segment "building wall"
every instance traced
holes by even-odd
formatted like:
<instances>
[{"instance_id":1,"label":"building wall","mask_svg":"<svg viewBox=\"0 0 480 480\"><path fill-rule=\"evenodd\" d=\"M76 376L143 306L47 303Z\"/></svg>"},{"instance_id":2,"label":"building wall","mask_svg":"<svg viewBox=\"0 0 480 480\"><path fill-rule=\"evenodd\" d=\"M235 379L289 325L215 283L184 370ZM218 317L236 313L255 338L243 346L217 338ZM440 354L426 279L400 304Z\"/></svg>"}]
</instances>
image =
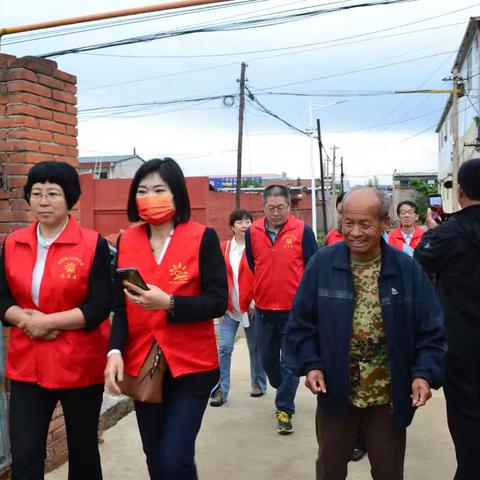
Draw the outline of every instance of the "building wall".
<instances>
[{"instance_id":1,"label":"building wall","mask_svg":"<svg viewBox=\"0 0 480 480\"><path fill-rule=\"evenodd\" d=\"M137 158L132 159L121 162L118 162L113 165L110 178L133 178L135 173L138 169L144 162Z\"/></svg>"},{"instance_id":2,"label":"building wall","mask_svg":"<svg viewBox=\"0 0 480 480\"><path fill-rule=\"evenodd\" d=\"M77 136L76 77L57 69L57 65L54 61L30 57L17 58L10 55L0 54L0 248L9 232L26 225L33 220L27 203L23 198L23 189L28 171L34 164L46 160L66 161L77 168ZM48 437L46 468L51 469L66 460L66 434L61 409L57 408L52 421ZM4 393L4 372L0 367L0 396ZM5 329L3 333L8 349L8 339L9 329ZM7 478L8 472L0 470L0 478ZM6 422L5 412L1 412L0 422Z\"/></svg>"}]
</instances>

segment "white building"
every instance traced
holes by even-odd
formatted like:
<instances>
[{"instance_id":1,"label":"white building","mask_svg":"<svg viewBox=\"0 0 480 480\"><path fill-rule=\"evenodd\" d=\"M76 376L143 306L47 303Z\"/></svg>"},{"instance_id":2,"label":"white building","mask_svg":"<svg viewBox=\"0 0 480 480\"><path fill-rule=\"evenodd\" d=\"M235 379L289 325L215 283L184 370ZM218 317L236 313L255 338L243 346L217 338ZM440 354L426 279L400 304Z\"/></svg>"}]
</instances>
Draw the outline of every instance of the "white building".
<instances>
[{"instance_id":1,"label":"white building","mask_svg":"<svg viewBox=\"0 0 480 480\"><path fill-rule=\"evenodd\" d=\"M480 156L480 104L479 100L480 92L480 74L479 41L480 17L471 17L453 66L452 73L457 68L465 94L460 96L458 103L458 116L459 164L474 157ZM452 114L453 96L450 95L436 129L439 144L438 157L438 174L439 190L443 197L444 209L449 212L454 210L454 200L456 193L452 190L453 170L453 151Z\"/></svg>"},{"instance_id":2,"label":"white building","mask_svg":"<svg viewBox=\"0 0 480 480\"><path fill-rule=\"evenodd\" d=\"M133 154L127 155L95 156L79 157L79 167L78 169L80 174L87 173L91 173L97 178L132 178L137 170L145 161L134 152Z\"/></svg>"}]
</instances>

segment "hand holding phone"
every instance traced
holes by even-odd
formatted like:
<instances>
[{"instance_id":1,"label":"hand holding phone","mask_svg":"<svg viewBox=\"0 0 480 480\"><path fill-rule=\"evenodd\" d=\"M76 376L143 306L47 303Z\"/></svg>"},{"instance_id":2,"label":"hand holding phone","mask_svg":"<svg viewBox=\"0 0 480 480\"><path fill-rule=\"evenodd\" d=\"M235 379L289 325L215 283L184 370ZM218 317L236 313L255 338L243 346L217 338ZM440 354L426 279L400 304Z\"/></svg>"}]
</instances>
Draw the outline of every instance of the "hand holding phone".
<instances>
[{"instance_id":1,"label":"hand holding phone","mask_svg":"<svg viewBox=\"0 0 480 480\"><path fill-rule=\"evenodd\" d=\"M436 222L441 223L445 218L445 214L443 210L442 198L440 194L433 194L429 196L429 204L432 215L432 219Z\"/></svg>"},{"instance_id":2,"label":"hand holding phone","mask_svg":"<svg viewBox=\"0 0 480 480\"><path fill-rule=\"evenodd\" d=\"M137 269L133 267L128 268L120 268L116 269L116 273L118 276L122 285L126 287L125 282L126 281L138 287L143 290L150 290L146 283L141 276ZM136 294L136 292L131 291L132 294Z\"/></svg>"}]
</instances>

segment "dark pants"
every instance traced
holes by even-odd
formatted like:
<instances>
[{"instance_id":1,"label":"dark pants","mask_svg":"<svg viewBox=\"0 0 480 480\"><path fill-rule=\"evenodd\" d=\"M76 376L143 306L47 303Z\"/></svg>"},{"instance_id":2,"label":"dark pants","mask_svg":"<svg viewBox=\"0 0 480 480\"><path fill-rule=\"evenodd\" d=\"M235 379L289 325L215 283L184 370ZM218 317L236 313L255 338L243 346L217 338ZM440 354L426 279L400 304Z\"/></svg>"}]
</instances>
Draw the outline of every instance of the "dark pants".
<instances>
[{"instance_id":1,"label":"dark pants","mask_svg":"<svg viewBox=\"0 0 480 480\"><path fill-rule=\"evenodd\" d=\"M480 478L480 366L480 359L456 355L448 353L446 363L446 380L444 388L447 406L447 413L449 430L455 446L456 456L458 465L454 480L471 480Z\"/></svg>"},{"instance_id":2,"label":"dark pants","mask_svg":"<svg viewBox=\"0 0 480 480\"><path fill-rule=\"evenodd\" d=\"M329 414L318 404L316 418L316 430L319 449L316 464L316 480L346 480L348 472L348 463L351 459L359 429L364 432L371 468L371 472L373 480L402 480L406 440L406 429L401 430L394 424L394 418L389 405L361 408L349 407L347 415L339 417Z\"/></svg>"},{"instance_id":3,"label":"dark pants","mask_svg":"<svg viewBox=\"0 0 480 480\"><path fill-rule=\"evenodd\" d=\"M194 460L195 450L195 441L200 428L209 397L209 389L201 395L194 392L183 382L176 380L170 380L164 391L164 404L150 404L134 401L137 420L151 480L194 480L198 479Z\"/></svg>"},{"instance_id":4,"label":"dark pants","mask_svg":"<svg viewBox=\"0 0 480 480\"><path fill-rule=\"evenodd\" d=\"M258 341L263 368L271 385L277 390L276 395L275 402L277 410L282 410L291 414L295 413L294 401L299 382L299 377L286 366L285 357L285 334L286 324L288 320L289 311L259 311L257 308L256 317Z\"/></svg>"},{"instance_id":5,"label":"dark pants","mask_svg":"<svg viewBox=\"0 0 480 480\"><path fill-rule=\"evenodd\" d=\"M44 478L44 466L46 455L46 443L50 421L57 402L61 403L63 410L65 421L69 454L69 480L102 480L100 457L98 447L98 425L103 393L103 385L96 385L82 388L62 389L46 389L35 383L12 381L11 386L10 411L10 428L12 463L12 480L39 480Z\"/></svg>"}]
</instances>

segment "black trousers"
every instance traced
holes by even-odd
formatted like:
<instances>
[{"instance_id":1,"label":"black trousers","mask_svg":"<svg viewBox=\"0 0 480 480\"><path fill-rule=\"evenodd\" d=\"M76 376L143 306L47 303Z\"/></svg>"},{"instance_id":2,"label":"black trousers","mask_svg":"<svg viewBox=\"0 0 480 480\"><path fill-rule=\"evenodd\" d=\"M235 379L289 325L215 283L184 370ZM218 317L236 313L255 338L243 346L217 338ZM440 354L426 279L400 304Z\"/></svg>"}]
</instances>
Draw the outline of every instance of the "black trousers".
<instances>
[{"instance_id":1,"label":"black trousers","mask_svg":"<svg viewBox=\"0 0 480 480\"><path fill-rule=\"evenodd\" d=\"M454 480L471 480L480 478L480 358L462 356L449 353L446 360L446 380L444 388L447 406L447 413L449 430L455 446L456 456L458 465Z\"/></svg>"},{"instance_id":2,"label":"black trousers","mask_svg":"<svg viewBox=\"0 0 480 480\"><path fill-rule=\"evenodd\" d=\"M181 377L174 380L168 377L164 384L164 404L149 404L141 402L134 402L136 415L144 452L146 457L150 480L197 480L198 477L194 460L195 452L195 443L209 398L209 393L218 379L217 375L206 391L198 392Z\"/></svg>"},{"instance_id":3,"label":"black trousers","mask_svg":"<svg viewBox=\"0 0 480 480\"><path fill-rule=\"evenodd\" d=\"M406 442L406 429L398 429L394 421L394 417L389 405L375 406L364 408L349 407L348 412L345 416L334 416L326 412L321 406L317 404L316 419L316 430L318 446L318 457L316 463L316 480L346 480L348 472L348 463L351 459L359 431L360 430L364 433L371 467L371 475L374 480L403 480L404 459Z\"/></svg>"},{"instance_id":4,"label":"black trousers","mask_svg":"<svg viewBox=\"0 0 480 480\"><path fill-rule=\"evenodd\" d=\"M61 389L46 389L35 383L12 381L11 386L10 409L9 413L12 460L12 480L42 480L44 476L44 466L46 455L46 447L47 437L50 421L57 402L60 401L63 409L66 427L69 456L69 469L68 480L102 480L102 476L97 435L100 411L103 393L103 385L95 385L83 388Z\"/></svg>"}]
</instances>

